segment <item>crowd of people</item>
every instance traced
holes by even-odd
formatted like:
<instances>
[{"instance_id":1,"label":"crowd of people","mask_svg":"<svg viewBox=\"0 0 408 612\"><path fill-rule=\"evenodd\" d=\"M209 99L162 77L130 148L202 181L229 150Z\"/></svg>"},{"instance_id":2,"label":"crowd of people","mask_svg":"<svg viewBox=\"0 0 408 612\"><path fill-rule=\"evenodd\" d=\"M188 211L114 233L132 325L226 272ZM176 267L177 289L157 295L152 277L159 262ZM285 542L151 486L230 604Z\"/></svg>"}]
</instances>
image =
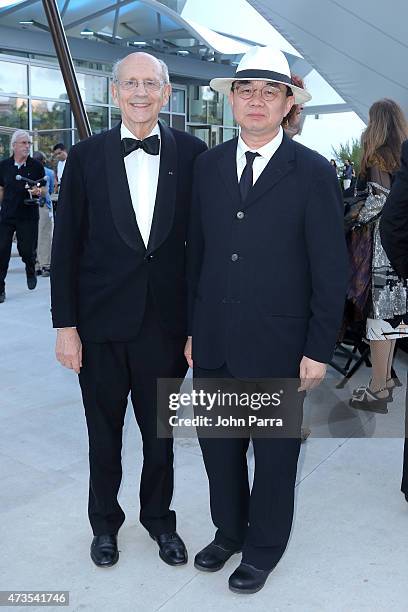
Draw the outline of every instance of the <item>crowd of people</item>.
<instances>
[{"instance_id":1,"label":"crowd of people","mask_svg":"<svg viewBox=\"0 0 408 612\"><path fill-rule=\"evenodd\" d=\"M33 290L37 285L37 276L50 277L51 251L55 209L55 202L58 192L67 155L64 143L59 143L54 146L49 161L43 152L38 150L30 155L32 144L30 134L23 130L16 130L11 137L10 147L11 156L0 162L0 303L4 303L6 297L5 282L11 255L13 238L16 238L18 252L24 262L28 289Z\"/></svg>"},{"instance_id":2,"label":"crowd of people","mask_svg":"<svg viewBox=\"0 0 408 612\"><path fill-rule=\"evenodd\" d=\"M286 549L292 524L296 475L300 444L304 395L323 380L341 330L346 300L353 308L354 320L366 321L366 337L371 346L372 376L368 384L353 391L350 407L384 413L398 382L391 374L396 340L408 334L408 213L407 126L402 110L391 100L380 100L371 106L368 124L362 138L361 171L357 181L352 161L346 158L342 170L293 138L301 132L303 104L312 98L301 78L291 74L284 54L269 47L255 47L244 55L232 78L214 78L209 86L229 99L240 136L210 150L199 139L157 121L172 92L166 64L147 53L133 53L114 64L111 94L121 113L121 122L112 129L75 144L68 154L62 144L54 145L55 169L49 169L42 151L30 156L30 136L19 130L11 137L12 157L0 163L0 298L5 299L4 286L14 231L26 271L28 288L36 288L35 267L49 277L52 245L51 282L52 320L57 332L56 355L59 362L79 375L89 437L90 482L88 508L93 537L89 554L97 567L113 566L119 559L117 536L126 516L117 498L122 476L121 450L124 419L129 393L143 440L143 464L140 488L140 522L158 546L160 558L173 567L187 563L188 551L176 528L176 513L170 508L173 491L173 442L171 433L158 437L157 380L183 378L190 365L196 385L221 384L253 393L267 380L288 391L281 409L291 412L291 432L284 436L258 435L254 428L232 436L229 428L218 435L200 426L198 436L209 483L211 514L215 529L214 539L194 557L198 571L218 572L235 553L243 556L227 582L234 593L249 594L261 590ZM360 204L346 244L343 199L356 182ZM246 456L250 439L255 453L255 477L250 489ZM52 195L64 172L54 227ZM408 502L407 446L402 489ZM401 149L407 154L400 168Z\"/></svg>"}]
</instances>

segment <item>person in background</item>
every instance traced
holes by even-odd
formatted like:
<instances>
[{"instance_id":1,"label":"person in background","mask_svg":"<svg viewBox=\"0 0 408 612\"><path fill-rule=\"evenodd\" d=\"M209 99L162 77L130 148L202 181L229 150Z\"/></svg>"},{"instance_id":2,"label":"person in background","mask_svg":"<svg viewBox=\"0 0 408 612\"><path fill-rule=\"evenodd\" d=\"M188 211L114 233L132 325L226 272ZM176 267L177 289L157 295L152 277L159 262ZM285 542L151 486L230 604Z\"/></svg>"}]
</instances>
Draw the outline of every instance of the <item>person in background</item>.
<instances>
[{"instance_id":1,"label":"person in background","mask_svg":"<svg viewBox=\"0 0 408 612\"><path fill-rule=\"evenodd\" d=\"M284 119L282 123L282 127L286 135L291 139L295 137L296 135L300 135L302 130L304 118L302 113L304 108L303 104L294 104L287 115ZM305 89L304 81L299 76L295 75L291 75L292 83L296 86L300 88Z\"/></svg>"},{"instance_id":2,"label":"person in background","mask_svg":"<svg viewBox=\"0 0 408 612\"><path fill-rule=\"evenodd\" d=\"M37 260L39 268L37 274L43 277L50 277L50 271L51 251L53 227L53 211L51 195L54 191L54 172L46 166L46 158L43 152L37 150L33 155L33 159L37 160L43 165L47 184L47 190L45 195L40 199L39 216L39 232L38 239Z\"/></svg>"},{"instance_id":3,"label":"person in background","mask_svg":"<svg viewBox=\"0 0 408 612\"><path fill-rule=\"evenodd\" d=\"M57 161L55 187L55 191L57 191L61 183L62 176L64 171L65 165L68 155L65 145L62 143L57 143L53 148L53 154Z\"/></svg>"},{"instance_id":4,"label":"person in background","mask_svg":"<svg viewBox=\"0 0 408 612\"><path fill-rule=\"evenodd\" d=\"M371 224L372 230L372 240L367 247L372 250L371 276L368 280L371 284L371 291L368 295L365 310L367 314L366 336L370 343L372 370L372 377L368 384L354 390L349 404L355 408L384 413L388 412L387 403L392 400L392 390L397 383L391 376L392 365L396 340L408 336L408 297L407 282L401 279L393 268L381 243L379 228L380 219L385 202L389 193L393 176L399 167L402 142L408 137L408 126L402 110L397 103L389 99L383 99L374 103L370 108L368 125L362 136L362 152L361 169L357 187L359 191L368 189L368 195L357 219L364 225Z\"/></svg>"},{"instance_id":5,"label":"person in background","mask_svg":"<svg viewBox=\"0 0 408 612\"><path fill-rule=\"evenodd\" d=\"M37 203L27 203L31 199L46 195L43 166L30 156L31 139L28 132L21 130L16 130L11 137L11 157L0 162L0 304L6 300L5 285L5 279L7 274L11 253L13 234L16 233L18 251L25 265L28 290L34 290L37 284L37 280L35 272L36 252L38 236L39 208ZM24 180L17 180L17 175L38 182L40 186L31 186Z\"/></svg>"},{"instance_id":6,"label":"person in background","mask_svg":"<svg viewBox=\"0 0 408 612\"><path fill-rule=\"evenodd\" d=\"M345 191L349 189L351 185L353 174L353 168L349 159L346 159L344 163L343 172L343 191Z\"/></svg>"},{"instance_id":7,"label":"person in background","mask_svg":"<svg viewBox=\"0 0 408 612\"><path fill-rule=\"evenodd\" d=\"M336 159L331 159L330 161L330 165L331 165L336 174L337 177L338 175L338 169L337 164L335 160Z\"/></svg>"},{"instance_id":8,"label":"person in background","mask_svg":"<svg viewBox=\"0 0 408 612\"><path fill-rule=\"evenodd\" d=\"M402 144L401 164L384 207L382 216L380 222L380 232L382 244L387 255L394 269L399 276L404 279L408 279L408 139ZM406 427L403 466L403 473L401 486L401 490L408 503L408 419L406 410Z\"/></svg>"}]
</instances>

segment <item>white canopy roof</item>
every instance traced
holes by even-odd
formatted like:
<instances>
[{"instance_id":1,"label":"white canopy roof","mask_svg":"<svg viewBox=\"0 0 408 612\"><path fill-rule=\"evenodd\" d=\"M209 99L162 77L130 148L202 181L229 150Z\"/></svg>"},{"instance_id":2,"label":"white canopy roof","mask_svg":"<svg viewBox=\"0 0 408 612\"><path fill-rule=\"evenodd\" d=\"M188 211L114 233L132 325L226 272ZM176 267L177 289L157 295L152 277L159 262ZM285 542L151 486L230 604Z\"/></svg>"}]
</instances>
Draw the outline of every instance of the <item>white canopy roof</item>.
<instances>
[{"instance_id":1,"label":"white canopy roof","mask_svg":"<svg viewBox=\"0 0 408 612\"><path fill-rule=\"evenodd\" d=\"M251 5L295 47L302 55L324 78L362 119L367 122L369 108L374 101L386 97L394 99L408 114L408 42L407 38L408 0L394 0L390 3L368 0L290 0L281 3L274 0L248 0Z\"/></svg>"}]
</instances>

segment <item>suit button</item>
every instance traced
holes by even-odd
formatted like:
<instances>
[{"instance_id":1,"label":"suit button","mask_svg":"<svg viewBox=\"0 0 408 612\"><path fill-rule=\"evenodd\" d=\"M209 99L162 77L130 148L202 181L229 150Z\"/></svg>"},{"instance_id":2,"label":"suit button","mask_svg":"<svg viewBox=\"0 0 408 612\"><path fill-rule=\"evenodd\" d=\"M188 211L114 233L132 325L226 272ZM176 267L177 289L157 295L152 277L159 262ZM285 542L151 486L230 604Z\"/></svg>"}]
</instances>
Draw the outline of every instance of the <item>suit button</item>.
<instances>
[{"instance_id":1,"label":"suit button","mask_svg":"<svg viewBox=\"0 0 408 612\"><path fill-rule=\"evenodd\" d=\"M239 259L239 255L235 253L231 255L231 259L234 263L235 262Z\"/></svg>"},{"instance_id":2,"label":"suit button","mask_svg":"<svg viewBox=\"0 0 408 612\"><path fill-rule=\"evenodd\" d=\"M237 211L236 217L241 220L242 219L245 217L245 213L241 211L239 211L238 213Z\"/></svg>"},{"instance_id":3,"label":"suit button","mask_svg":"<svg viewBox=\"0 0 408 612\"><path fill-rule=\"evenodd\" d=\"M148 255L146 259L148 260L146 261L151 261L154 257L153 255Z\"/></svg>"}]
</instances>

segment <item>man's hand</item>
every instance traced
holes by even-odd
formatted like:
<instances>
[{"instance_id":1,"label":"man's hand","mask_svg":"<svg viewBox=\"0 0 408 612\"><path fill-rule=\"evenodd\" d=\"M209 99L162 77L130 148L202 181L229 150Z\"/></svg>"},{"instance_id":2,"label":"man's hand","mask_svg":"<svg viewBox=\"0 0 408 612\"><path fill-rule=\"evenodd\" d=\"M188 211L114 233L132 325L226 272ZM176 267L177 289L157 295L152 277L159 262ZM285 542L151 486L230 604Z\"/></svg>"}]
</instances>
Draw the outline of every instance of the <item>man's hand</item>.
<instances>
[{"instance_id":1,"label":"man's hand","mask_svg":"<svg viewBox=\"0 0 408 612\"><path fill-rule=\"evenodd\" d=\"M36 186L30 187L26 186L26 188L31 198L36 197L38 197L42 195L41 188Z\"/></svg>"},{"instance_id":2,"label":"man's hand","mask_svg":"<svg viewBox=\"0 0 408 612\"><path fill-rule=\"evenodd\" d=\"M57 330L56 349L55 351L57 359L62 365L70 369L73 369L78 375L82 366L82 344L76 329L68 328Z\"/></svg>"},{"instance_id":3,"label":"man's hand","mask_svg":"<svg viewBox=\"0 0 408 612\"><path fill-rule=\"evenodd\" d=\"M192 350L192 336L189 336L186 342L184 353L186 359L189 367L193 369Z\"/></svg>"},{"instance_id":4,"label":"man's hand","mask_svg":"<svg viewBox=\"0 0 408 612\"><path fill-rule=\"evenodd\" d=\"M326 373L326 364L312 360L304 355L301 361L300 366L299 376L301 380L301 384L298 391L305 391L310 390L318 386L324 378Z\"/></svg>"}]
</instances>

